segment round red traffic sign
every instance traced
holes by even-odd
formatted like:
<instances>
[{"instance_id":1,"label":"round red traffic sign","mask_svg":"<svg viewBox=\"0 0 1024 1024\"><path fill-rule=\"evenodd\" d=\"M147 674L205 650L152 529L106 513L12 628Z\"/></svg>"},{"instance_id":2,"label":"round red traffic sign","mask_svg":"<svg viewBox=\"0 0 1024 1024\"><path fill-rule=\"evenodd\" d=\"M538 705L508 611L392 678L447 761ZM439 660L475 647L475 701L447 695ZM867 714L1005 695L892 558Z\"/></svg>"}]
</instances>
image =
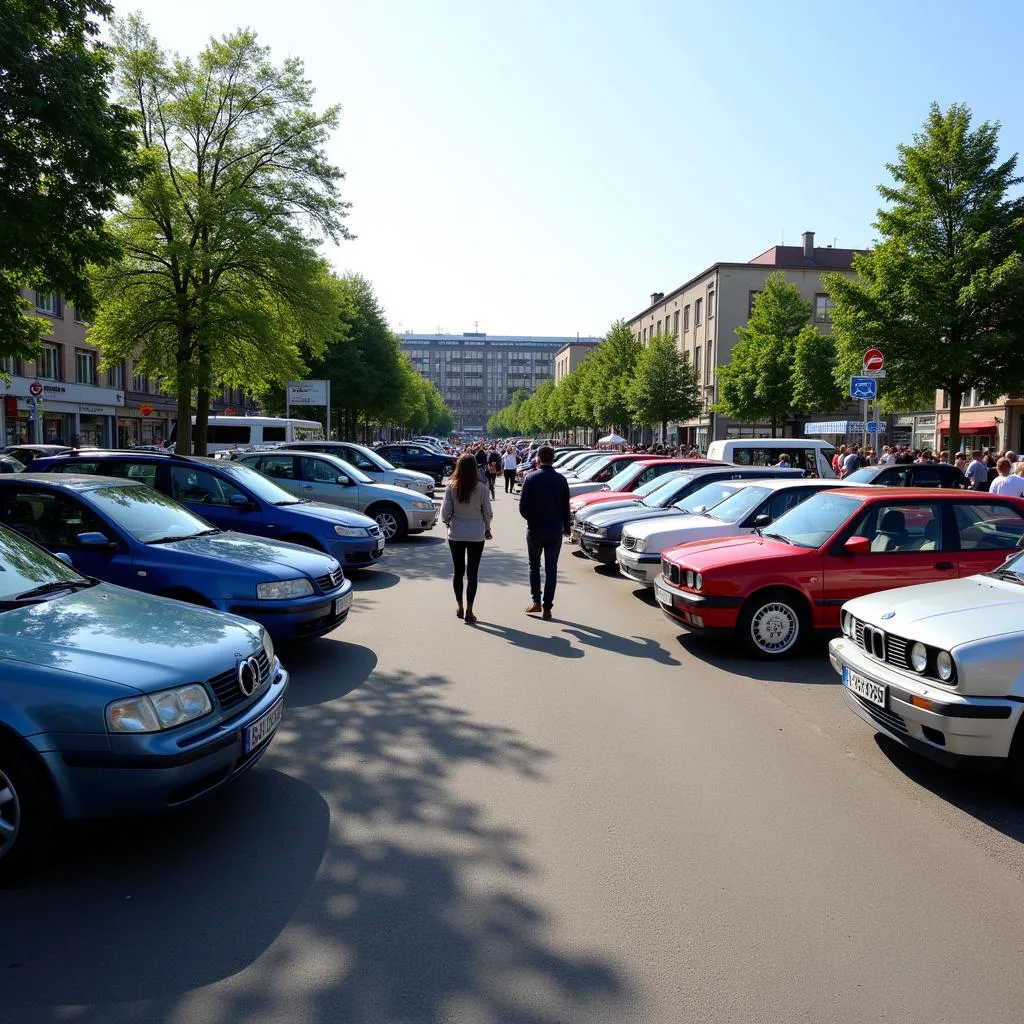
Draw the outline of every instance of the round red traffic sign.
<instances>
[{"instance_id":1,"label":"round red traffic sign","mask_svg":"<svg viewBox=\"0 0 1024 1024\"><path fill-rule=\"evenodd\" d=\"M30 395L37 398L43 394L43 385L38 381L32 381L29 386L29 391Z\"/></svg>"},{"instance_id":2,"label":"round red traffic sign","mask_svg":"<svg viewBox=\"0 0 1024 1024\"><path fill-rule=\"evenodd\" d=\"M863 362L863 366L866 371L881 371L884 367L884 356L881 350L877 348L871 348L864 353Z\"/></svg>"}]
</instances>

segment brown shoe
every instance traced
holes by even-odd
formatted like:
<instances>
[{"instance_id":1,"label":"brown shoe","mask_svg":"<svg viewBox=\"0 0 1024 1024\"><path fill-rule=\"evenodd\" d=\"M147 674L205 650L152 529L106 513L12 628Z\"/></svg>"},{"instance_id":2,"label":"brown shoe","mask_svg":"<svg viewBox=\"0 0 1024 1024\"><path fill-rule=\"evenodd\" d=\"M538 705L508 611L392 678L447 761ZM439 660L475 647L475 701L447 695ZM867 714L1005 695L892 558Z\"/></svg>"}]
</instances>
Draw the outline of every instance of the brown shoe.
<instances>
[{"instance_id":1,"label":"brown shoe","mask_svg":"<svg viewBox=\"0 0 1024 1024\"><path fill-rule=\"evenodd\" d=\"M534 614L542 612L542 606L538 603L532 603L528 606L524 610L526 614Z\"/></svg>"},{"instance_id":2,"label":"brown shoe","mask_svg":"<svg viewBox=\"0 0 1024 1024\"><path fill-rule=\"evenodd\" d=\"M552 621L552 609L548 608L543 609L542 619L545 621Z\"/></svg>"}]
</instances>

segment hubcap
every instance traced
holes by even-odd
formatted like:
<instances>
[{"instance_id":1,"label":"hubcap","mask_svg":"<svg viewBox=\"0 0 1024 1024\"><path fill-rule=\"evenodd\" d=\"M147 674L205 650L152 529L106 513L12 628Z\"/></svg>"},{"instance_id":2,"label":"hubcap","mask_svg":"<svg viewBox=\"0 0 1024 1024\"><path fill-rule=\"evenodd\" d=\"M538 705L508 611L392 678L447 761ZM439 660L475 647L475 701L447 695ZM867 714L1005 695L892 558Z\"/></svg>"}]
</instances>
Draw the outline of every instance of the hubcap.
<instances>
[{"instance_id":1,"label":"hubcap","mask_svg":"<svg viewBox=\"0 0 1024 1024\"><path fill-rule=\"evenodd\" d=\"M758 649L766 653L776 654L783 653L791 648L796 642L799 630L799 619L794 609L782 602L771 602L760 607L753 617L751 624L751 636Z\"/></svg>"},{"instance_id":2,"label":"hubcap","mask_svg":"<svg viewBox=\"0 0 1024 1024\"><path fill-rule=\"evenodd\" d=\"M398 525L396 519L391 513L385 512L381 512L376 517L376 521L380 527L386 540L395 536L398 530Z\"/></svg>"},{"instance_id":3,"label":"hubcap","mask_svg":"<svg viewBox=\"0 0 1024 1024\"><path fill-rule=\"evenodd\" d=\"M21 821L20 806L14 787L6 775L0 770L0 858L13 847L19 830Z\"/></svg>"}]
</instances>

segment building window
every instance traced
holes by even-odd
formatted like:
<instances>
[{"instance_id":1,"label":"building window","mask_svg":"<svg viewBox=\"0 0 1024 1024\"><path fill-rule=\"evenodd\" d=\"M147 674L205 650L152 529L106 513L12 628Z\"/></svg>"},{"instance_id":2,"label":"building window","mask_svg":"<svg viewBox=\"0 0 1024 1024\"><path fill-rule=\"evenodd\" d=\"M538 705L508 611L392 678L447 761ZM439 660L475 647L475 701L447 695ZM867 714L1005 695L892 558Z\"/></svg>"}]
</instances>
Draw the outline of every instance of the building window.
<instances>
[{"instance_id":1,"label":"building window","mask_svg":"<svg viewBox=\"0 0 1024 1024\"><path fill-rule=\"evenodd\" d=\"M643 342L647 341L647 327L643 328Z\"/></svg>"},{"instance_id":2,"label":"building window","mask_svg":"<svg viewBox=\"0 0 1024 1024\"><path fill-rule=\"evenodd\" d=\"M748 305L748 319L752 314L757 297L761 294L760 290L752 290L749 292Z\"/></svg>"},{"instance_id":3,"label":"building window","mask_svg":"<svg viewBox=\"0 0 1024 1024\"><path fill-rule=\"evenodd\" d=\"M35 291L35 307L37 312L41 312L55 317L59 315L59 305L58 300L55 294Z\"/></svg>"},{"instance_id":4,"label":"building window","mask_svg":"<svg viewBox=\"0 0 1024 1024\"><path fill-rule=\"evenodd\" d=\"M17 359L13 356L0 356L0 373L4 373L12 376L16 374L17 370Z\"/></svg>"},{"instance_id":5,"label":"building window","mask_svg":"<svg viewBox=\"0 0 1024 1024\"><path fill-rule=\"evenodd\" d=\"M703 300L699 298L695 300L694 307L694 323L696 327L702 324L702 314Z\"/></svg>"},{"instance_id":6,"label":"building window","mask_svg":"<svg viewBox=\"0 0 1024 1024\"><path fill-rule=\"evenodd\" d=\"M93 384L95 379L95 357L93 353L85 351L79 350L76 353L76 379L77 383L86 384Z\"/></svg>"},{"instance_id":7,"label":"building window","mask_svg":"<svg viewBox=\"0 0 1024 1024\"><path fill-rule=\"evenodd\" d=\"M146 393L148 390L148 384L147 377L143 374L135 373L132 378L132 390L139 392Z\"/></svg>"},{"instance_id":8,"label":"building window","mask_svg":"<svg viewBox=\"0 0 1024 1024\"><path fill-rule=\"evenodd\" d=\"M109 386L113 388L120 389L124 388L124 363L118 363L111 366L108 371Z\"/></svg>"},{"instance_id":9,"label":"building window","mask_svg":"<svg viewBox=\"0 0 1024 1024\"><path fill-rule=\"evenodd\" d=\"M702 351L700 346L696 346L694 350L694 355L693 364L697 379L699 382L703 379L701 375L701 357Z\"/></svg>"},{"instance_id":10,"label":"building window","mask_svg":"<svg viewBox=\"0 0 1024 1024\"><path fill-rule=\"evenodd\" d=\"M660 335L662 331L662 321L659 319L656 326L656 335Z\"/></svg>"},{"instance_id":11,"label":"building window","mask_svg":"<svg viewBox=\"0 0 1024 1024\"><path fill-rule=\"evenodd\" d=\"M715 316L715 292L713 288L707 292L707 316L709 320Z\"/></svg>"},{"instance_id":12,"label":"building window","mask_svg":"<svg viewBox=\"0 0 1024 1024\"><path fill-rule=\"evenodd\" d=\"M74 321L77 323L84 323L84 322L80 315L77 304L74 306L73 313Z\"/></svg>"},{"instance_id":13,"label":"building window","mask_svg":"<svg viewBox=\"0 0 1024 1024\"><path fill-rule=\"evenodd\" d=\"M683 329L684 333L689 331L690 327L690 305L688 304L684 306L683 313Z\"/></svg>"},{"instance_id":14,"label":"building window","mask_svg":"<svg viewBox=\"0 0 1024 1024\"><path fill-rule=\"evenodd\" d=\"M822 293L815 294L814 307L814 318L815 322L830 322L831 318L830 311L832 307L833 303L830 297L826 294Z\"/></svg>"},{"instance_id":15,"label":"building window","mask_svg":"<svg viewBox=\"0 0 1024 1024\"><path fill-rule=\"evenodd\" d=\"M673 332L675 336L679 335L680 318L680 314L678 310L676 310L673 316Z\"/></svg>"},{"instance_id":16,"label":"building window","mask_svg":"<svg viewBox=\"0 0 1024 1024\"><path fill-rule=\"evenodd\" d=\"M44 345L37 361L37 376L44 379L60 380L60 363L59 350L56 345Z\"/></svg>"}]
</instances>

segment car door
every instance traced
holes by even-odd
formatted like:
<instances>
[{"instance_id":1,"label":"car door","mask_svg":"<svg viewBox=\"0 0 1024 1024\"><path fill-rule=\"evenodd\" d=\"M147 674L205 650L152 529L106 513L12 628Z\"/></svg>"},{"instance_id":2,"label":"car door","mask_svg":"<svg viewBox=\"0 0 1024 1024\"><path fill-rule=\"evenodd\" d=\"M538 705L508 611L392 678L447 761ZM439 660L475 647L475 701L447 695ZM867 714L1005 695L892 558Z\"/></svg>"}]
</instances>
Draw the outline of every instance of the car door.
<instances>
[{"instance_id":1,"label":"car door","mask_svg":"<svg viewBox=\"0 0 1024 1024\"><path fill-rule=\"evenodd\" d=\"M261 455L253 466L253 462L241 459L242 464L252 466L268 477L284 490L301 497L311 496L304 493L299 469L301 456L286 454Z\"/></svg>"},{"instance_id":2,"label":"car door","mask_svg":"<svg viewBox=\"0 0 1024 1024\"><path fill-rule=\"evenodd\" d=\"M823 600L827 625L838 626L839 606L852 598L893 588L953 578L957 575L957 540L945 521L941 501L901 501L895 494L891 500L868 503L850 526L840 532L823 559ZM851 555L843 546L851 536L868 539L869 551Z\"/></svg>"},{"instance_id":3,"label":"car door","mask_svg":"<svg viewBox=\"0 0 1024 1024\"><path fill-rule=\"evenodd\" d=\"M338 478L343 475L338 467L327 460L309 456L304 456L299 459L299 469L301 493L303 497L356 511L360 510L360 488L353 479L349 485L338 484Z\"/></svg>"},{"instance_id":4,"label":"car door","mask_svg":"<svg viewBox=\"0 0 1024 1024\"><path fill-rule=\"evenodd\" d=\"M171 464L167 466L170 497L222 530L236 530L240 532L261 535L267 532L260 504L257 500L230 481L196 464Z\"/></svg>"},{"instance_id":5,"label":"car door","mask_svg":"<svg viewBox=\"0 0 1024 1024\"><path fill-rule=\"evenodd\" d=\"M976 501L950 501L950 529L955 530L959 545L957 556L958 575L965 577L995 569L1009 555L1018 551L1024 537L1024 517L1015 506L980 499Z\"/></svg>"}]
</instances>

